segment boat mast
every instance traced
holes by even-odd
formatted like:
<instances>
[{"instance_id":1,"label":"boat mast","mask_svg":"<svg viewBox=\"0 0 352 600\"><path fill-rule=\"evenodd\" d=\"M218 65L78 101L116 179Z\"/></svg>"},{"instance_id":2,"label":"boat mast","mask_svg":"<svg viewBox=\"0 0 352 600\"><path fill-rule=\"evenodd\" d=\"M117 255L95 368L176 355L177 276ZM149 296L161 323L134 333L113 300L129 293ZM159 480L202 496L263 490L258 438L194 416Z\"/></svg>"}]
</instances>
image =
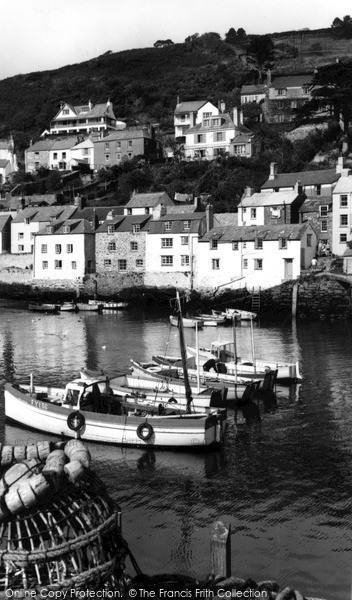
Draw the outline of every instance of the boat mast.
<instances>
[{"instance_id":1,"label":"boat mast","mask_svg":"<svg viewBox=\"0 0 352 600\"><path fill-rule=\"evenodd\" d=\"M186 350L184 336L183 324L181 306L179 293L177 290L176 295L176 302L178 314L178 326L180 342L180 346L184 378L186 399L187 401L187 413L191 413L191 404L193 401L191 389L189 381L187 365L186 360Z\"/></svg>"},{"instance_id":2,"label":"boat mast","mask_svg":"<svg viewBox=\"0 0 352 600\"><path fill-rule=\"evenodd\" d=\"M233 325L233 332L234 348L234 352L235 372L235 383L237 383L237 375L238 377L237 368L237 359L238 361L237 352L237 347L236 328L236 321L235 314L232 319Z\"/></svg>"},{"instance_id":3,"label":"boat mast","mask_svg":"<svg viewBox=\"0 0 352 600\"><path fill-rule=\"evenodd\" d=\"M256 360L255 353L254 338L253 323L253 319L252 315L250 319L251 329L251 336L252 354L252 360L254 368L254 372L256 375Z\"/></svg>"}]
</instances>

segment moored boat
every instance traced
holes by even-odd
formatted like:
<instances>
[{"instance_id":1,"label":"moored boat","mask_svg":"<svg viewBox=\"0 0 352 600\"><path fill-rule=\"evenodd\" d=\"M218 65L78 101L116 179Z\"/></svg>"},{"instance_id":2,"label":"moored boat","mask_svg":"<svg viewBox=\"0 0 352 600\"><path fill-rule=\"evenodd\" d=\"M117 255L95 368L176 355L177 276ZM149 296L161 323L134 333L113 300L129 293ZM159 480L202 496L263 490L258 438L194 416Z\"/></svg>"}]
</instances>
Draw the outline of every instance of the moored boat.
<instances>
[{"instance_id":1,"label":"moored boat","mask_svg":"<svg viewBox=\"0 0 352 600\"><path fill-rule=\"evenodd\" d=\"M31 311L49 313L58 313L59 311L59 305L51 303L30 303L27 308Z\"/></svg>"},{"instance_id":2,"label":"moored boat","mask_svg":"<svg viewBox=\"0 0 352 600\"><path fill-rule=\"evenodd\" d=\"M257 317L257 313L251 312L233 308L226 308L224 313L223 313L226 318L230 320L248 321L255 320Z\"/></svg>"},{"instance_id":3,"label":"moored boat","mask_svg":"<svg viewBox=\"0 0 352 600\"><path fill-rule=\"evenodd\" d=\"M125 301L111 301L89 300L88 303L91 304L97 304L101 306L102 310L120 310L128 308L129 304L129 302Z\"/></svg>"},{"instance_id":4,"label":"moored boat","mask_svg":"<svg viewBox=\"0 0 352 600\"><path fill-rule=\"evenodd\" d=\"M28 385L28 386L6 383L5 388L5 415L7 419L33 429L64 437L79 437L83 440L109 443L123 445L177 448L201 449L221 442L225 425L226 411L218 411L211 414L197 413L162 416L155 414L140 415L140 411L126 409L115 397L100 392L99 385L107 382L97 380L92 383L78 379L67 384L65 388L58 388Z\"/></svg>"},{"instance_id":5,"label":"moored boat","mask_svg":"<svg viewBox=\"0 0 352 600\"><path fill-rule=\"evenodd\" d=\"M92 303L88 302L89 303L81 302L77 302L76 306L79 311L97 312L101 312L102 308L100 304L96 303Z\"/></svg>"},{"instance_id":6,"label":"moored boat","mask_svg":"<svg viewBox=\"0 0 352 600\"><path fill-rule=\"evenodd\" d=\"M182 319L183 327L188 328L196 328L198 325L198 328L202 328L205 322L201 319L193 318L182 317ZM176 316L170 315L169 319L171 324L177 327L178 327L178 317Z\"/></svg>"},{"instance_id":7,"label":"moored boat","mask_svg":"<svg viewBox=\"0 0 352 600\"><path fill-rule=\"evenodd\" d=\"M58 310L61 312L75 312L78 310L76 305L75 302L71 301L73 302L63 302L62 304L58 305Z\"/></svg>"}]
</instances>

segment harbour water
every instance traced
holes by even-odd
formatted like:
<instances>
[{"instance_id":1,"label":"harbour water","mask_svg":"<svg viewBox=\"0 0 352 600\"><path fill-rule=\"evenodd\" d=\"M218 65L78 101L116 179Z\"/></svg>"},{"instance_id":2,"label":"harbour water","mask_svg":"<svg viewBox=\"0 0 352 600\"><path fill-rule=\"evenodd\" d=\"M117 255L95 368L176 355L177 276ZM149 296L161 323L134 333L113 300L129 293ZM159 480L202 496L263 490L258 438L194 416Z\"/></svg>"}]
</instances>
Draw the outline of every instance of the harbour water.
<instances>
[{"instance_id":1,"label":"harbour water","mask_svg":"<svg viewBox=\"0 0 352 600\"><path fill-rule=\"evenodd\" d=\"M352 539L352 412L351 408L352 370L352 330L351 326L301 322L295 326L290 321L279 324L257 324L254 331L256 357L278 360L300 361L303 378L302 385L280 390L278 411L264 416L261 427L236 430L233 419L229 419L225 446L221 451L202 454L159 451L155 452L91 444L94 467L106 483L111 494L121 506L123 515L123 532L142 570L147 573L182 573L204 579L210 570L209 537L211 523L219 519L232 526L232 571L239 577L251 577L256 580L273 579L284 585L290 585L308 596L337 600L346 600L351 595ZM28 381L31 371L37 383L63 384L77 376L81 367L98 368L111 372L129 367L130 359L149 360L153 354L179 354L177 329L169 326L167 313L132 311L100 314L88 313L53 315L35 314L3 302L0 306L0 438L8 444L25 443L48 436L5 424L4 415L3 384L8 380ZM231 328L206 328L199 333L200 346L208 346L213 339L231 339ZM243 325L237 328L238 351L241 356L251 356L250 327ZM195 345L195 331L186 329L186 342Z\"/></svg>"}]
</instances>

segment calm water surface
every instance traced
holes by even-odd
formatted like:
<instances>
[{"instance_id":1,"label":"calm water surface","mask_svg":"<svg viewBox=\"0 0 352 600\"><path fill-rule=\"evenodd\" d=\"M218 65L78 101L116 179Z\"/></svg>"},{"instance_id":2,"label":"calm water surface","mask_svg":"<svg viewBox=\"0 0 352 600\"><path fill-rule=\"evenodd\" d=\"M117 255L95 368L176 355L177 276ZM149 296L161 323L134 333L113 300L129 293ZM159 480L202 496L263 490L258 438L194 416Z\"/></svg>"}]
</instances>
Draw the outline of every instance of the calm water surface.
<instances>
[{"instance_id":1,"label":"calm water surface","mask_svg":"<svg viewBox=\"0 0 352 600\"><path fill-rule=\"evenodd\" d=\"M143 571L152 574L163 572L183 573L203 578L210 572L209 535L211 523L219 519L232 524L232 555L233 573L258 580L270 578L294 587L307 595L334 600L346 600L351 594L352 498L352 412L351 407L352 371L352 332L349 326L301 323L295 328L290 322L278 326L261 324L255 327L255 353L259 357L283 360L300 360L304 379L300 386L280 390L279 407L276 413L265 416L261 428L236 431L233 421L229 420L225 447L222 451L205 454L174 453L160 451L150 452L91 444L95 468L122 509L124 534ZM124 313L41 315L9 307L3 303L0 307L0 425L1 441L13 443L46 437L4 423L3 383L8 380L25 381L33 371L37 383L63 384L77 375L81 366L111 371L128 367L130 359L149 360L153 353L179 354L177 329L168 327L167 315L157 316L134 311ZM214 338L231 339L231 328L205 328L199 335L200 345L208 345ZM238 348L242 356L251 355L251 338L249 326L237 328ZM186 341L195 345L195 332L186 329Z\"/></svg>"}]
</instances>

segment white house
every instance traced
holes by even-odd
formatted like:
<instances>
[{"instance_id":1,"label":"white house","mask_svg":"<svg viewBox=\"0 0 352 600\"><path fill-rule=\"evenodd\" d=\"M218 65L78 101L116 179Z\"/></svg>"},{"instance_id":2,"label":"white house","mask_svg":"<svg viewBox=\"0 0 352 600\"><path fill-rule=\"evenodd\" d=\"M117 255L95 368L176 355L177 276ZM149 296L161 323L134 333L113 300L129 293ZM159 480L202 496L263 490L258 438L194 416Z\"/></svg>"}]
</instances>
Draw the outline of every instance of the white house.
<instances>
[{"instance_id":1,"label":"white house","mask_svg":"<svg viewBox=\"0 0 352 600\"><path fill-rule=\"evenodd\" d=\"M12 135L7 139L0 140L0 184L4 183L9 175L14 172L18 170L17 161L16 155L14 151L14 140Z\"/></svg>"},{"instance_id":2,"label":"white house","mask_svg":"<svg viewBox=\"0 0 352 600\"><path fill-rule=\"evenodd\" d=\"M91 138L88 138L75 145L71 150L71 167L78 166L82 164L88 165L92 170L95 168L94 159L94 144Z\"/></svg>"},{"instance_id":3,"label":"white house","mask_svg":"<svg viewBox=\"0 0 352 600\"><path fill-rule=\"evenodd\" d=\"M269 176L266 182L261 186L261 192L277 192L293 190L298 180L305 194L310 197L317 196L326 196L331 195L333 189L341 175L343 168L343 157L339 157L338 161L335 169L328 169L288 173L278 173L277 167L277 163L271 163Z\"/></svg>"},{"instance_id":4,"label":"white house","mask_svg":"<svg viewBox=\"0 0 352 600\"><path fill-rule=\"evenodd\" d=\"M242 112L235 107L232 116L226 113L221 113L217 115L206 116L201 122L186 130L184 136L185 136L184 151L186 159L202 159L211 160L219 156L235 153L247 157L251 156L252 149L251 142L251 136L247 136L245 140L241 137L237 142L236 138L241 134L252 134L243 124Z\"/></svg>"},{"instance_id":5,"label":"white house","mask_svg":"<svg viewBox=\"0 0 352 600\"><path fill-rule=\"evenodd\" d=\"M209 101L199 100L200 101L180 102L177 103L174 113L174 117L175 137L183 137L189 128L201 123L204 118L208 118L211 116L219 114L219 109Z\"/></svg>"},{"instance_id":6,"label":"white house","mask_svg":"<svg viewBox=\"0 0 352 600\"><path fill-rule=\"evenodd\" d=\"M334 188L332 196L332 253L342 257L347 247L347 243L352 240L352 235L351 231L352 227L352 175L350 175L348 169L344 169L339 180Z\"/></svg>"},{"instance_id":7,"label":"white house","mask_svg":"<svg viewBox=\"0 0 352 600\"><path fill-rule=\"evenodd\" d=\"M32 207L26 208L18 213L13 219L11 223L11 254L18 254L33 253L34 243L34 234L38 232L42 227L56 221L59 222L70 218L77 209L76 206L64 205L66 206Z\"/></svg>"},{"instance_id":8,"label":"white house","mask_svg":"<svg viewBox=\"0 0 352 600\"><path fill-rule=\"evenodd\" d=\"M241 104L249 103L254 102L259 103L266 98L267 90L267 86L264 84L252 84L250 85L243 85L241 89L240 95L241 99Z\"/></svg>"},{"instance_id":9,"label":"white house","mask_svg":"<svg viewBox=\"0 0 352 600\"><path fill-rule=\"evenodd\" d=\"M172 206L176 205L166 192L159 192L139 193L133 192L129 201L124 207L124 215L139 215L152 214L153 210L159 205L163 205L165 207Z\"/></svg>"},{"instance_id":10,"label":"white house","mask_svg":"<svg viewBox=\"0 0 352 600\"><path fill-rule=\"evenodd\" d=\"M252 288L268 288L298 277L303 269L308 269L316 252L317 236L309 223L304 224L242 227L228 226L213 228L199 239L196 258L197 266L194 279L195 288L199 290L213 290L219 287L228 287L234 289L243 287Z\"/></svg>"},{"instance_id":11,"label":"white house","mask_svg":"<svg viewBox=\"0 0 352 600\"><path fill-rule=\"evenodd\" d=\"M60 280L77 280L84 277L87 273L91 273L95 271L95 233L89 222L82 219L68 219L55 224L52 223L47 225L34 235L34 255L33 278L37 279Z\"/></svg>"},{"instance_id":12,"label":"white house","mask_svg":"<svg viewBox=\"0 0 352 600\"><path fill-rule=\"evenodd\" d=\"M302 188L297 181L294 190L290 190L277 192L257 193L251 194L251 188L246 188L246 194L241 200L238 206L238 225L242 226L288 224L299 223L299 210L303 203L306 197L302 192Z\"/></svg>"},{"instance_id":13,"label":"white house","mask_svg":"<svg viewBox=\"0 0 352 600\"><path fill-rule=\"evenodd\" d=\"M85 105L72 105L68 103L62 102L59 110L50 124L50 134L62 135L77 134L88 134L91 132L98 132L111 131L127 127L125 123L116 120L114 113L112 104L109 99L106 103L94 104L89 100Z\"/></svg>"},{"instance_id":14,"label":"white house","mask_svg":"<svg viewBox=\"0 0 352 600\"><path fill-rule=\"evenodd\" d=\"M49 162L48 167L52 169L63 170L61 171L71 170L73 163L73 151L76 145L81 142L80 138L71 135L66 137L55 140L52 146L49 151Z\"/></svg>"}]
</instances>

